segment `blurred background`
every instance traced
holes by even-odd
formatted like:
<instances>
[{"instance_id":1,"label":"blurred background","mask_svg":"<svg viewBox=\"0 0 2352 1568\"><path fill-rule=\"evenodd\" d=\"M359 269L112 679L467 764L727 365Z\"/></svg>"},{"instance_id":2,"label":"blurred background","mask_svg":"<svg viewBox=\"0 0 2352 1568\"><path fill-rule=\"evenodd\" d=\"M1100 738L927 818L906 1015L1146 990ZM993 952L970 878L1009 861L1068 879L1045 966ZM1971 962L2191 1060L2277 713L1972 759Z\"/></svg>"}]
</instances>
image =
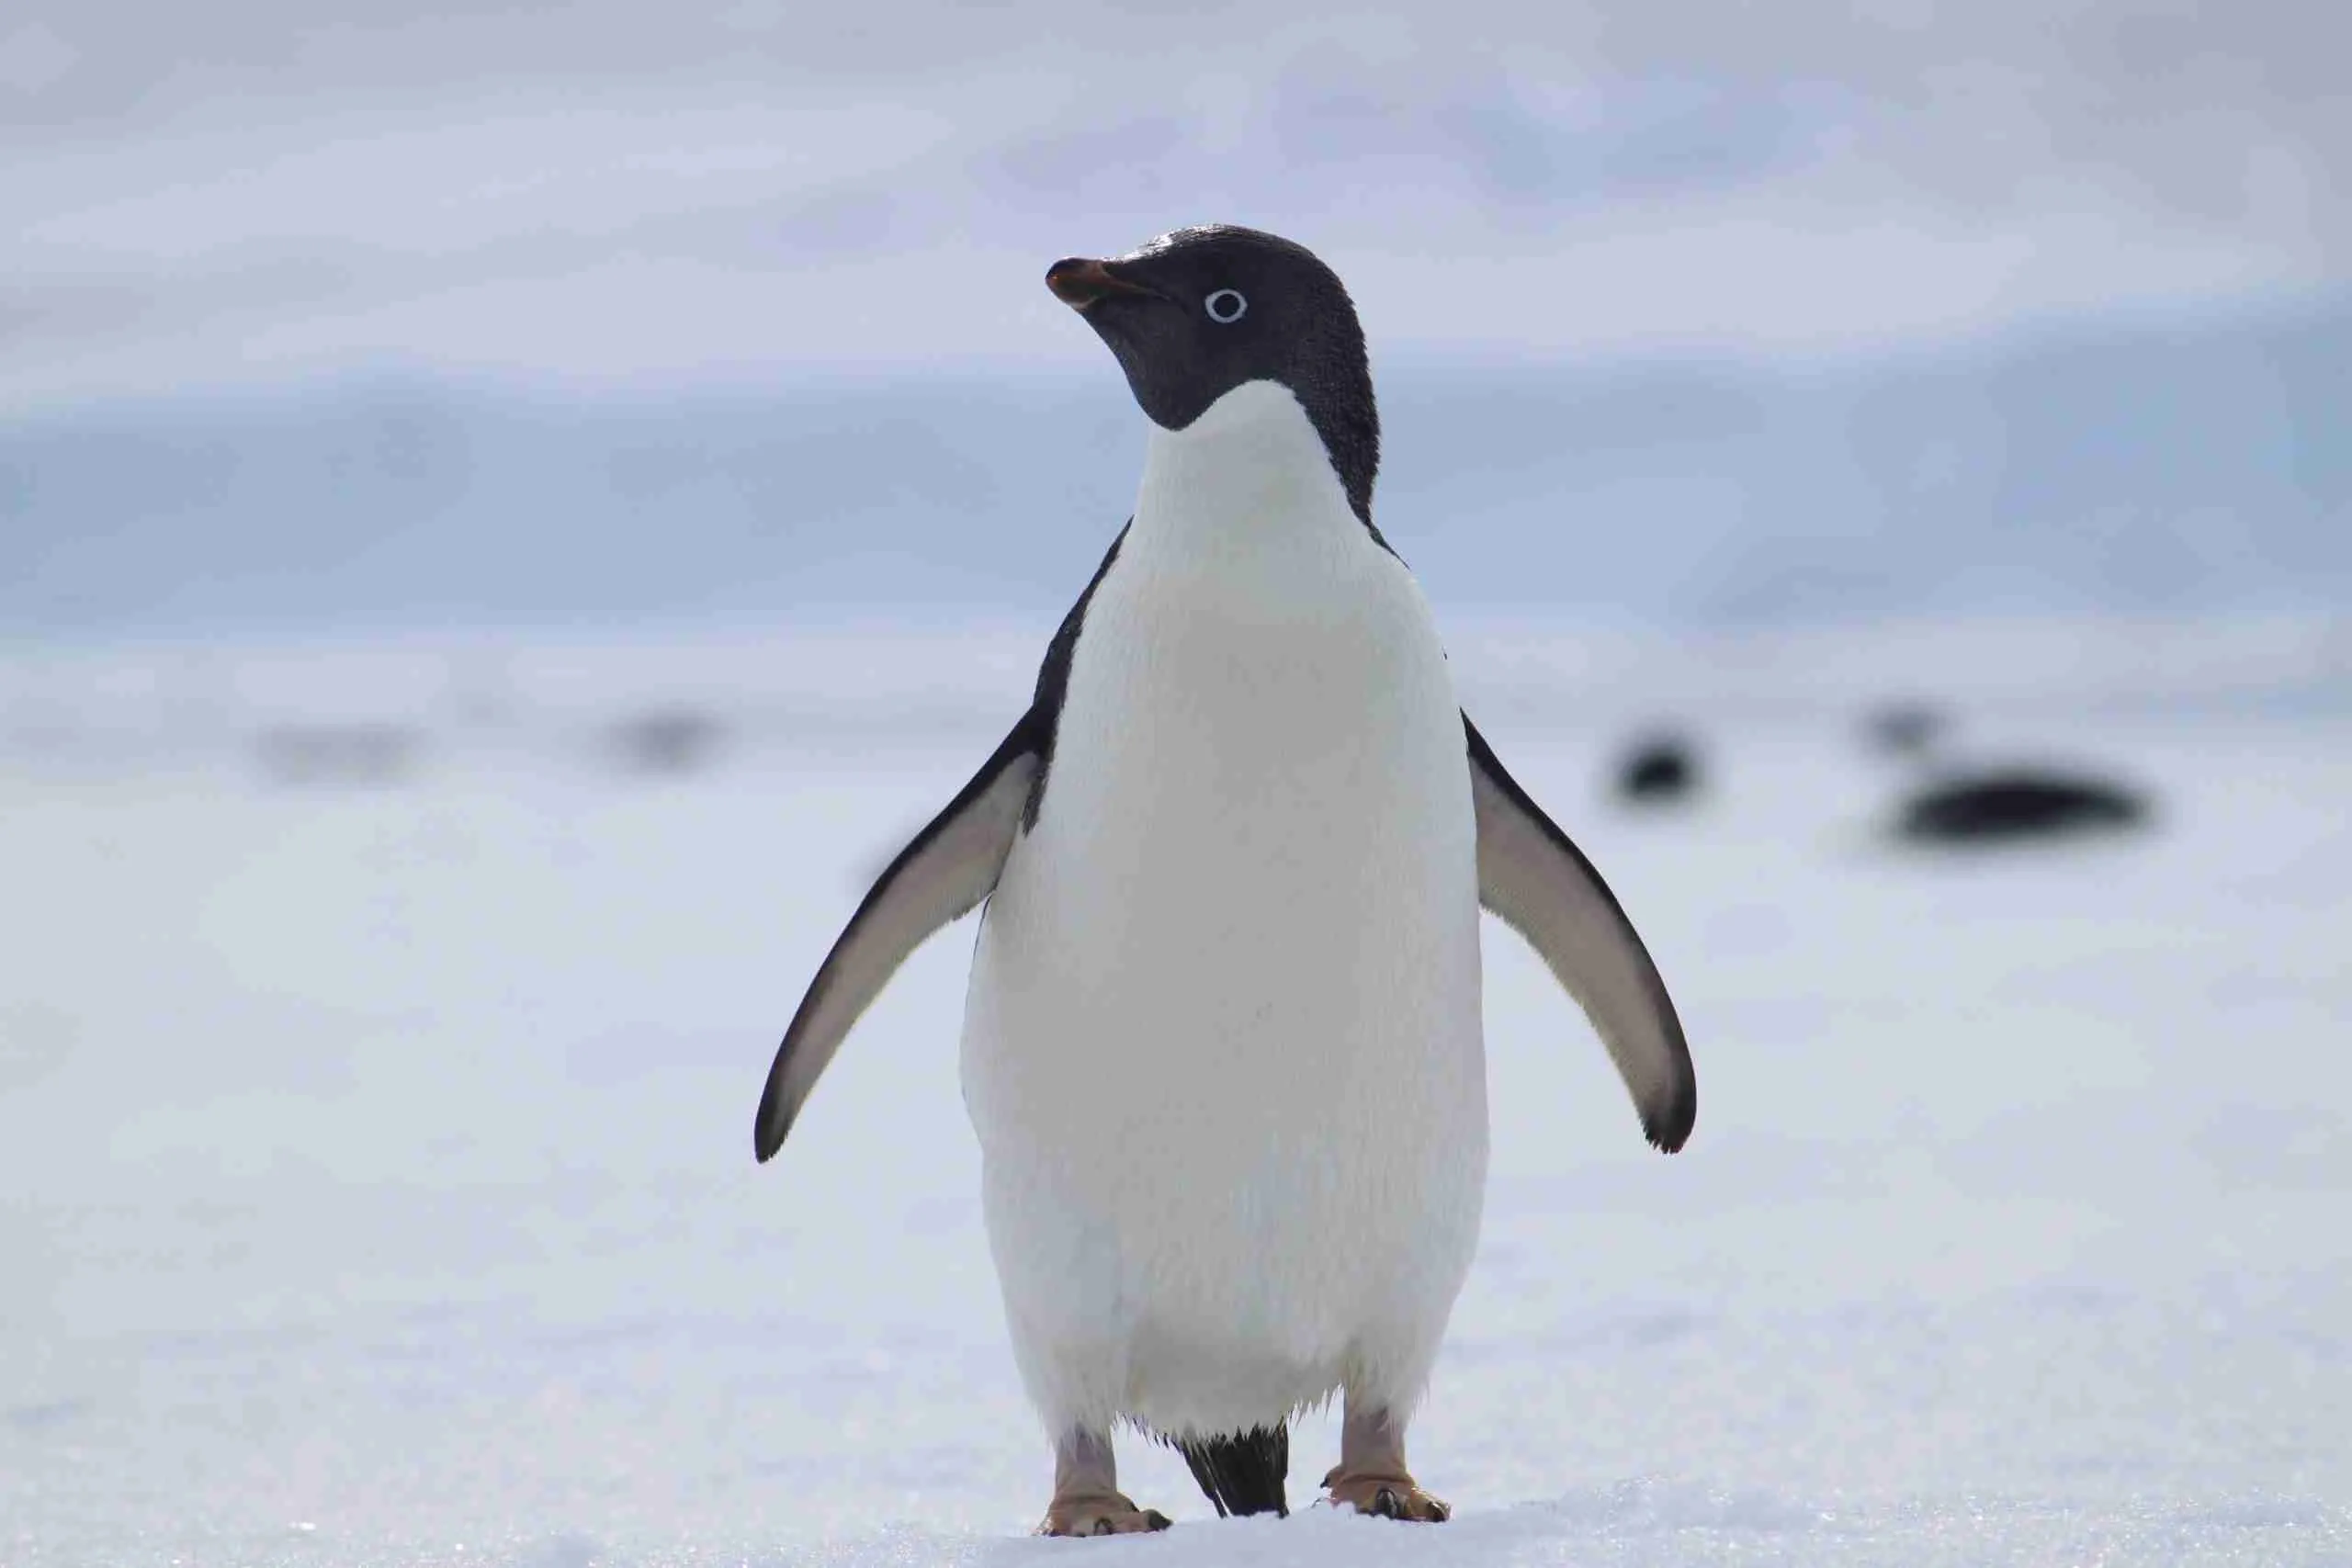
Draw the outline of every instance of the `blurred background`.
<instances>
[{"instance_id":1,"label":"blurred background","mask_svg":"<svg viewBox=\"0 0 2352 1568\"><path fill-rule=\"evenodd\" d=\"M964 936L921 953L846 1048L782 1159L754 1176L747 1129L775 1034L865 882L1018 715L1046 639L1128 512L1145 427L1100 344L1041 287L1045 265L1206 220L1263 226L1310 244L1348 280L1370 334L1387 438L1376 517L1430 593L1472 714L1611 878L1675 987L1706 1086L1697 1140L1670 1163L1644 1151L1585 1026L1498 927L1487 932L1497 1167L1483 1253L1418 1441L1458 1561L2341 1561L2351 1554L2352 851L2352 110L2337 8L2309 4L1476 5L1341 16L1295 8L573 4L481 6L11 0L0 12L0 1551L6 1562L997 1561L1042 1505L1047 1471L1004 1352L954 1077ZM1419 1560L1441 1548L1321 1517L1176 1531L1169 1560ZM1167 1455L1130 1444L1130 1491L1191 1521L1204 1507ZM1326 1463L1308 1422L1294 1501Z\"/></svg>"}]
</instances>

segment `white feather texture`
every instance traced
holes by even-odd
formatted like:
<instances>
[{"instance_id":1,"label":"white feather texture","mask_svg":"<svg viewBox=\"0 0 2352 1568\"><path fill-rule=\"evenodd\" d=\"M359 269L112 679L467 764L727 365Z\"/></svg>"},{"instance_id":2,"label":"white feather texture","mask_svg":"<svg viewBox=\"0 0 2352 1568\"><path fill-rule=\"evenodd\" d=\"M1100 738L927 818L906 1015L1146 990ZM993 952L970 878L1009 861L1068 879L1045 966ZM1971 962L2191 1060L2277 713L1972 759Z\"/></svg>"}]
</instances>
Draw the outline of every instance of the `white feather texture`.
<instances>
[{"instance_id":1,"label":"white feather texture","mask_svg":"<svg viewBox=\"0 0 2352 1568\"><path fill-rule=\"evenodd\" d=\"M1353 514L1312 423L1287 389L1261 381L1235 389L1183 432L1154 431L1131 533L1094 596L1078 642L1039 822L1012 848L979 935L964 1025L964 1093L983 1154L986 1216L1017 1360L1032 1397L1055 1432L1125 1417L1171 1436L1231 1432L1273 1422L1334 1392L1405 1412L1419 1399L1476 1243L1487 1157L1476 832L1462 722L1438 637L1418 585Z\"/></svg>"}]
</instances>

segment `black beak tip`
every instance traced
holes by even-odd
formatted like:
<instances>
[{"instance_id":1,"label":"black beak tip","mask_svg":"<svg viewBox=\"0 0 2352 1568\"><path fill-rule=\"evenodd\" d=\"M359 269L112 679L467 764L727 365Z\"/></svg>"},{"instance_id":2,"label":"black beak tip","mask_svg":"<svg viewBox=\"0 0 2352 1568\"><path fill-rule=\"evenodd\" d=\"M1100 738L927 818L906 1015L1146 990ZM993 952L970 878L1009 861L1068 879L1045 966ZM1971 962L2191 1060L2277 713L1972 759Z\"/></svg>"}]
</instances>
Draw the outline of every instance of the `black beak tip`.
<instances>
[{"instance_id":1,"label":"black beak tip","mask_svg":"<svg viewBox=\"0 0 2352 1568\"><path fill-rule=\"evenodd\" d=\"M1045 280L1049 290L1063 302L1075 308L1081 308L1097 297L1097 292L1090 287L1090 269L1099 268L1099 263L1091 262L1085 258L1069 257L1056 262L1046 271Z\"/></svg>"},{"instance_id":2,"label":"black beak tip","mask_svg":"<svg viewBox=\"0 0 2352 1568\"><path fill-rule=\"evenodd\" d=\"M1149 291L1112 273L1102 261L1089 258L1072 257L1055 262L1047 270L1045 283L1059 300L1081 311L1107 297L1116 295L1142 295Z\"/></svg>"}]
</instances>

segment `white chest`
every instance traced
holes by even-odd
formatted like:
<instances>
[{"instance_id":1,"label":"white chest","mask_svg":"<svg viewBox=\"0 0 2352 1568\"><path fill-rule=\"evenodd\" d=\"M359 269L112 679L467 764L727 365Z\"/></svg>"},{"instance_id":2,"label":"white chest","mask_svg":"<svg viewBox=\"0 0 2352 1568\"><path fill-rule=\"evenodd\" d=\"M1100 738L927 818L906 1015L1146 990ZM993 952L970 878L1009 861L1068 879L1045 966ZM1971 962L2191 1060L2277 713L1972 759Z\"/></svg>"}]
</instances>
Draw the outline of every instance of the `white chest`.
<instances>
[{"instance_id":1,"label":"white chest","mask_svg":"<svg viewBox=\"0 0 2352 1568\"><path fill-rule=\"evenodd\" d=\"M1264 967L1247 949L1278 929L1295 959L1307 948L1381 947L1394 921L1475 908L1475 839L1458 710L1435 631L1416 584L1351 512L1313 427L1287 390L1261 382L1232 392L1186 432L1155 434L1130 535L1093 599L1071 670L1041 823L1007 872L1013 902L1068 901L1071 917L1119 951L1123 974L1162 955L1170 975L1227 960ZM1240 1004L1263 1010L1303 989L1269 976Z\"/></svg>"},{"instance_id":2,"label":"white chest","mask_svg":"<svg viewBox=\"0 0 2352 1568\"><path fill-rule=\"evenodd\" d=\"M1253 1169L1318 1127L1337 1141L1373 1133L1351 1110L1359 1092L1466 1113L1480 1096L1476 835L1461 721L1442 651L1418 587L1351 513L1312 426L1288 390L1261 383L1230 393L1183 434L1156 433L1128 540L1096 592L1075 652L1039 819L1010 856L982 929L967 1023L967 1094L986 1150L1011 1157L1037 1127L1084 1116L1090 1131L1058 1133L1057 1160L1084 1166L1182 1156L1207 1139ZM1419 1142L1415 1111L1394 1135Z\"/></svg>"},{"instance_id":3,"label":"white chest","mask_svg":"<svg viewBox=\"0 0 2352 1568\"><path fill-rule=\"evenodd\" d=\"M977 950L965 1036L965 1092L985 1159L990 1229L1018 1338L1129 1345L1115 1398L1187 1422L1208 1407L1154 1404L1236 1375L1232 1411L1261 1375L1311 1399L1384 1313L1413 1344L1442 1322L1474 1239L1485 1148L1475 828L1461 719L1438 640L1416 585L1351 513L1311 426L1286 390L1245 386L1181 434L1156 434L1130 536L1096 591L1074 657L1039 820L1008 858Z\"/></svg>"}]
</instances>

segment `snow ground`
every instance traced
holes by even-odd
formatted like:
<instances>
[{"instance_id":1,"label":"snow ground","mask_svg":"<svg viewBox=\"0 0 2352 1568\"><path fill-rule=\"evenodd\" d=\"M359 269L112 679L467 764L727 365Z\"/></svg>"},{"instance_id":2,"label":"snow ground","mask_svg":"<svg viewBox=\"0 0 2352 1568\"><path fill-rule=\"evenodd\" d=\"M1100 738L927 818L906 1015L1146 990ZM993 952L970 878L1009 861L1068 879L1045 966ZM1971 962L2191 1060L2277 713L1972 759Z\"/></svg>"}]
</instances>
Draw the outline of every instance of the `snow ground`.
<instances>
[{"instance_id":1,"label":"snow ground","mask_svg":"<svg viewBox=\"0 0 2352 1568\"><path fill-rule=\"evenodd\" d=\"M1594 706L1538 702L1531 670L1455 646L1489 736L1610 875L1675 987L1702 1072L1699 1134L1674 1159L1646 1151L1600 1053L1532 959L1490 925L1488 1019L1497 1136L1485 1242L1413 1444L1418 1470L1459 1512L1442 1531L1328 1516L1217 1523L1169 1454L1124 1443L1126 1489L1179 1519L1166 1537L1102 1544L1028 1541L1048 1471L1003 1345L953 1066L968 925L919 953L843 1052L775 1165L752 1164L750 1119L777 1030L878 856L956 786L993 737L966 717L796 724L784 700L702 692L727 725L707 769L653 777L615 767L594 691L516 677L503 705L425 705L405 773L382 784L285 782L255 765L254 737L326 699L271 665L206 665L218 702L119 669L91 688L17 660L0 693L0 1563L100 1564L1058 1563L1090 1552L1139 1563L2352 1563L2352 683L2120 690L2197 662L2110 660L2100 682L1958 661L1972 750L2083 758L2154 788L2161 826L2141 840L1963 860L1905 855L1872 836L1899 777L1856 744L1851 696L1905 674L1918 647L1815 637L1792 652L1644 689L1637 660L1593 665ZM1609 807L1599 785L1622 722L1664 705L1706 737L1716 788L1690 814L1637 819ZM1292 1495L1303 1503L1337 1445L1328 1416L1301 1427ZM1015 692L1025 670L978 657L955 677L973 693ZM72 729L93 712L138 719L96 738Z\"/></svg>"}]
</instances>

